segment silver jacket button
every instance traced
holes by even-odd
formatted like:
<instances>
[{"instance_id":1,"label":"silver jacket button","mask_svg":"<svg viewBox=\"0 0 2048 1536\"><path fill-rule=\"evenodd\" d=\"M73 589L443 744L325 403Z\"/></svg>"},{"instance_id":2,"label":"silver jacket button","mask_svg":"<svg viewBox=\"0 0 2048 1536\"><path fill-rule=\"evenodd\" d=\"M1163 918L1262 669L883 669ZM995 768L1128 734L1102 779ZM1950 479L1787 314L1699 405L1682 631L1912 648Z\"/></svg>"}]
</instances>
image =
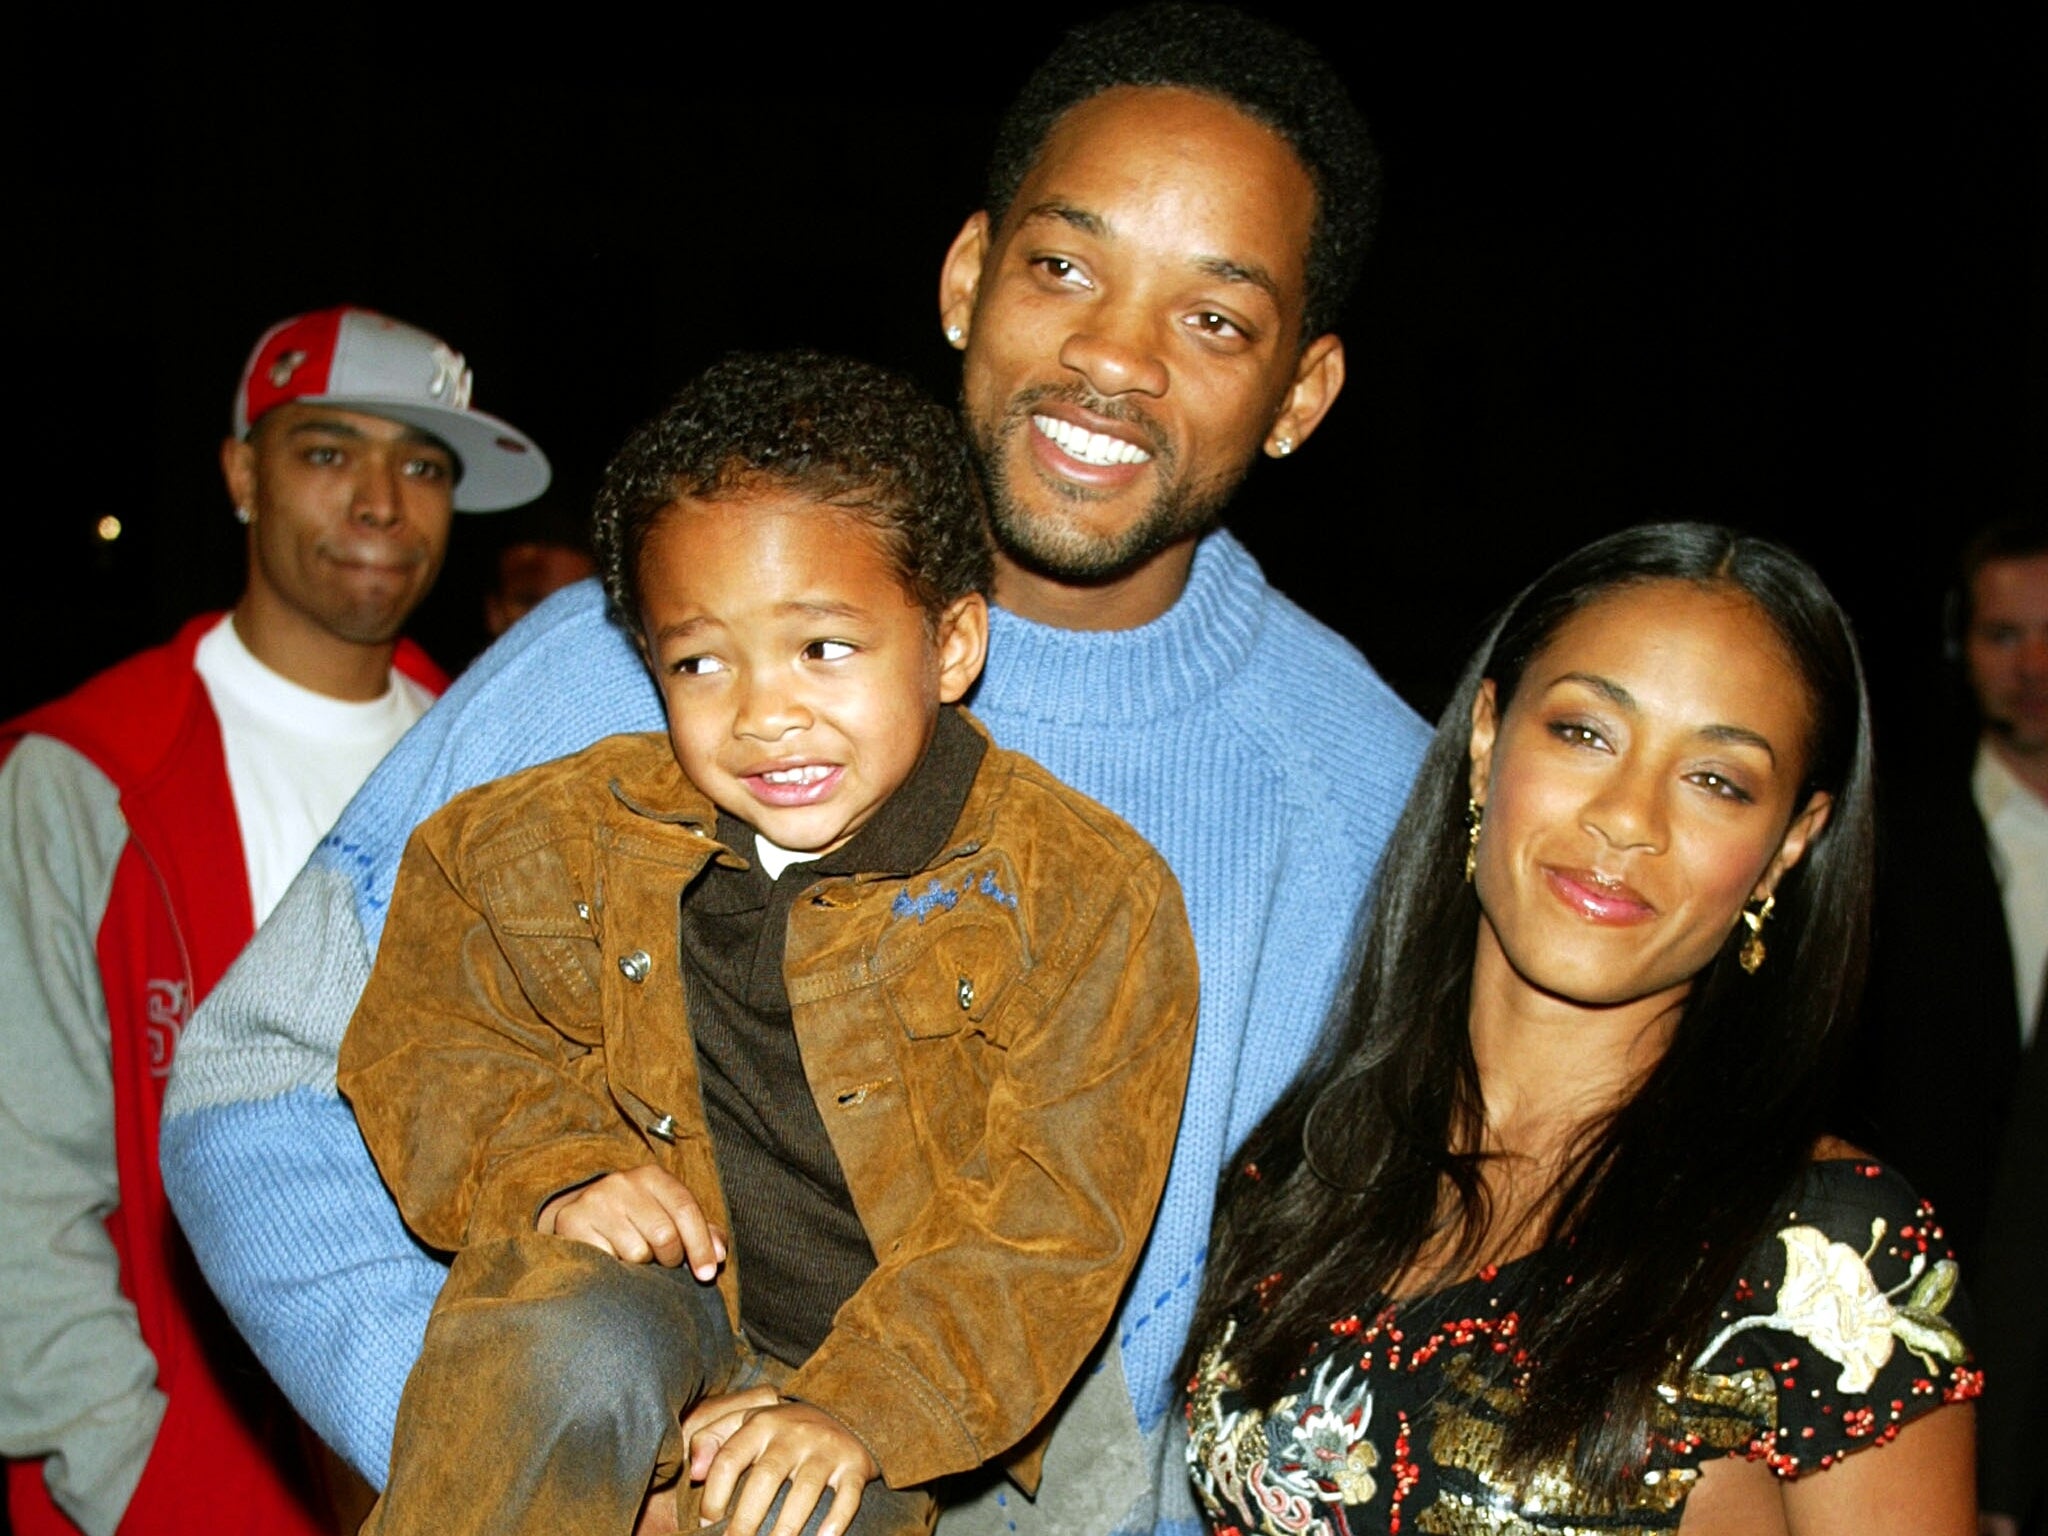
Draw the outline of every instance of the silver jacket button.
<instances>
[{"instance_id":1,"label":"silver jacket button","mask_svg":"<svg viewBox=\"0 0 2048 1536\"><path fill-rule=\"evenodd\" d=\"M975 999L975 991L972 979L962 974L958 980L957 994L959 1006L963 1011L972 1009Z\"/></svg>"},{"instance_id":2,"label":"silver jacket button","mask_svg":"<svg viewBox=\"0 0 2048 1536\"><path fill-rule=\"evenodd\" d=\"M651 972L651 957L643 950L636 950L620 957L618 964L621 973L630 981L637 984L645 981Z\"/></svg>"},{"instance_id":3,"label":"silver jacket button","mask_svg":"<svg viewBox=\"0 0 2048 1536\"><path fill-rule=\"evenodd\" d=\"M676 1139L677 1123L673 1115L664 1114L655 1122L647 1127L649 1134L668 1143L673 1143Z\"/></svg>"},{"instance_id":4,"label":"silver jacket button","mask_svg":"<svg viewBox=\"0 0 2048 1536\"><path fill-rule=\"evenodd\" d=\"M589 904L579 900L574 906L579 919L586 921L590 920L591 910Z\"/></svg>"}]
</instances>

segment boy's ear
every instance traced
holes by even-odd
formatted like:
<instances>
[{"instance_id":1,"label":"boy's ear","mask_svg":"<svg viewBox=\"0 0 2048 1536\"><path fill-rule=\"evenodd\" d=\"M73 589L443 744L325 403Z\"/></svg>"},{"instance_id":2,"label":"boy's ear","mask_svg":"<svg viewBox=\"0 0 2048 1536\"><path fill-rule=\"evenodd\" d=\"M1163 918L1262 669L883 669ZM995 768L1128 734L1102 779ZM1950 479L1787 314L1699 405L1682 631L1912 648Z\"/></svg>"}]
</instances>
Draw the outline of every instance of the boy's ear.
<instances>
[{"instance_id":1,"label":"boy's ear","mask_svg":"<svg viewBox=\"0 0 2048 1536\"><path fill-rule=\"evenodd\" d=\"M957 703L971 688L983 669L987 653L989 622L987 601L981 593L971 593L950 604L938 618L936 638L939 657L939 701L944 704Z\"/></svg>"}]
</instances>

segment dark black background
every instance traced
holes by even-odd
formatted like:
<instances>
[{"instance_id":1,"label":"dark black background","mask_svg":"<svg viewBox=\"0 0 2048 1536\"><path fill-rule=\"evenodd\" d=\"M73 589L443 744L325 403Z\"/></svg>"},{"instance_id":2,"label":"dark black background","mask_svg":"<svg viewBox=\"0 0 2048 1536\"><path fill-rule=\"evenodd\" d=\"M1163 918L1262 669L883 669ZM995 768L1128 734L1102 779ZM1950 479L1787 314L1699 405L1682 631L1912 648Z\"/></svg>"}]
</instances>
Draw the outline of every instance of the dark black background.
<instances>
[{"instance_id":1,"label":"dark black background","mask_svg":"<svg viewBox=\"0 0 2048 1536\"><path fill-rule=\"evenodd\" d=\"M1380 241L1346 325L1351 381L1315 441L1286 464L1261 464L1229 517L1280 586L1355 640L1417 706L1433 711L1487 613L1544 562L1598 532L1650 517L1713 517L1786 539L1815 561L1853 609L1903 738L1913 732L1903 679L1934 652L1942 573L1961 535L1989 515L2048 503L2043 64L2035 7L1947 6L1886 20L1793 7L1271 9L1337 60L1382 142L1389 185ZM763 5L721 18L575 8L538 26L487 13L429 18L325 9L252 19L187 13L142 30L78 19L16 54L13 115L16 429L0 711L35 701L237 593L243 556L214 462L236 373L257 332L283 314L346 300L370 304L440 332L475 365L478 402L537 436L556 462L559 497L579 511L611 447L680 380L724 349L805 343L903 367L949 398L958 372L934 316L938 260L977 192L997 111L1075 11L841 12L826 22ZM450 569L414 629L451 667L478 643L478 571L491 521L459 518ZM109 512L127 531L106 547L92 529ZM1303 700L1304 749L1315 750L1314 700Z\"/></svg>"}]
</instances>

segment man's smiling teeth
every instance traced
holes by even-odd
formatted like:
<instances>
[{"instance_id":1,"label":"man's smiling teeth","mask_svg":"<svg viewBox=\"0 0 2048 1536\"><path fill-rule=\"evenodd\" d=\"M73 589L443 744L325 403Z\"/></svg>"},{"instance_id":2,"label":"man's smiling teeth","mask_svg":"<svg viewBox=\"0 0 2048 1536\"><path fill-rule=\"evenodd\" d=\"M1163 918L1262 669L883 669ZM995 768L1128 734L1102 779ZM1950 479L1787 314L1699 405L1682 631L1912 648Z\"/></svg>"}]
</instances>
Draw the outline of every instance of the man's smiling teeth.
<instances>
[{"instance_id":1,"label":"man's smiling teeth","mask_svg":"<svg viewBox=\"0 0 2048 1536\"><path fill-rule=\"evenodd\" d=\"M764 771L760 776L767 783L779 785L805 785L817 782L829 775L832 770L831 765L816 764L783 770Z\"/></svg>"},{"instance_id":2,"label":"man's smiling teeth","mask_svg":"<svg viewBox=\"0 0 2048 1536\"><path fill-rule=\"evenodd\" d=\"M1044 415L1034 415L1031 419L1036 429L1070 457L1094 466L1145 463L1152 456L1136 445L1120 438L1090 431L1060 419Z\"/></svg>"}]
</instances>

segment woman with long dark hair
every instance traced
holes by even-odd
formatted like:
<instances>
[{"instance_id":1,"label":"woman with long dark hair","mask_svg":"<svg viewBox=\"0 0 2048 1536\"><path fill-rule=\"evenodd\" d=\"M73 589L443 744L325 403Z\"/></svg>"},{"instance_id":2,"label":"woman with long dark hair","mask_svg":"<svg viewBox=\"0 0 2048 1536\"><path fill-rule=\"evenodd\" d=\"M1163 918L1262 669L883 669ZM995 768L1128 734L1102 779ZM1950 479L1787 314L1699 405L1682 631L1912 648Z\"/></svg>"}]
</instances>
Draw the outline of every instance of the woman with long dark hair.
<instances>
[{"instance_id":1,"label":"woman with long dark hair","mask_svg":"<svg viewBox=\"0 0 2048 1536\"><path fill-rule=\"evenodd\" d=\"M1349 1009L1225 1174L1207 1275L1185 1363L1196 1488L1217 1529L1276 1533L1794 1532L1974 1533L1970 1399L1979 1388L1956 1324L1956 1270L1932 1213L1891 1173L1821 1132L1824 1082L1862 981L1874 834L1868 710L1847 620L1812 570L1781 547L1690 523L1628 530L1572 554L1520 595L1470 666L1436 736L1388 854Z\"/></svg>"}]
</instances>

